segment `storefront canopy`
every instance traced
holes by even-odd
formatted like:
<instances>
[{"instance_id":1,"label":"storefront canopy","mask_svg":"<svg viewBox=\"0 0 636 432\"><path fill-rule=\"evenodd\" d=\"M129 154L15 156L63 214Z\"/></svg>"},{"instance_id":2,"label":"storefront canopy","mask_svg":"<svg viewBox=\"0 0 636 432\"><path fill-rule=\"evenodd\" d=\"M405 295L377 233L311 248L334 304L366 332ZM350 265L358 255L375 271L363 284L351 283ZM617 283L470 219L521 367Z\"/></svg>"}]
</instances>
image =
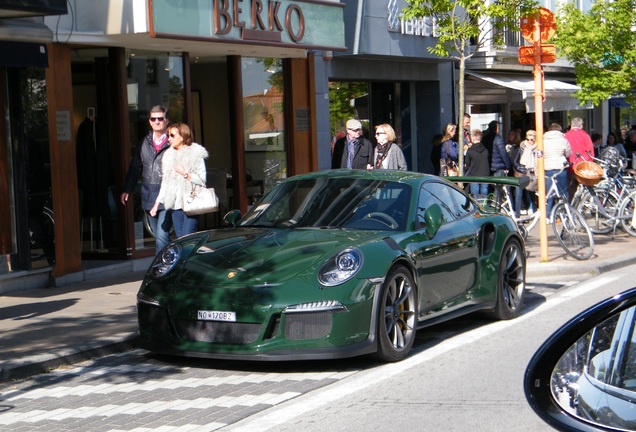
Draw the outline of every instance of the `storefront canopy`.
<instances>
[{"instance_id":1,"label":"storefront canopy","mask_svg":"<svg viewBox=\"0 0 636 432\"><path fill-rule=\"evenodd\" d=\"M484 82L489 83L500 88L509 89L515 92L521 92L510 96L516 96L520 96L525 102L527 112L535 112L534 99L535 88L533 75L529 73L527 75L517 74L496 74L486 75L480 74L470 71L466 71L466 75L482 81L481 86L473 88L467 87L467 93L466 97L467 103L478 103L482 104L495 103L502 103L501 100L484 101L479 98L479 92L488 92L488 86L483 87ZM574 92L580 89L578 86L553 79L544 78L544 86L545 100L543 103L543 111L547 112L586 109L592 109L594 105L581 105L579 101L572 96Z\"/></svg>"}]
</instances>

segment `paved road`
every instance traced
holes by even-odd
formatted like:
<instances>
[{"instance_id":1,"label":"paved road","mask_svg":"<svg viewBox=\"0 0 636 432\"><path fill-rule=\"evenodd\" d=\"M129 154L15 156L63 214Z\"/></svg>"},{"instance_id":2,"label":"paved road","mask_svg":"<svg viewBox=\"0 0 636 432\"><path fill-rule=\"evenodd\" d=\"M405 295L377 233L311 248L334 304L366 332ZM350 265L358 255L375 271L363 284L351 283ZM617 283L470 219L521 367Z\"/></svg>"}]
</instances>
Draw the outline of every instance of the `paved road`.
<instances>
[{"instance_id":1,"label":"paved road","mask_svg":"<svg viewBox=\"0 0 636 432\"><path fill-rule=\"evenodd\" d=\"M525 403L520 390L520 375L533 350L565 318L547 320L553 323L528 344L522 337L536 330L535 321L547 319L543 311L551 298L562 297L579 285L570 277L560 278L550 277L530 285L524 316L517 320L495 323L479 317L465 318L427 329L419 334L413 353L406 361L387 365L375 363L364 358L334 361L271 363L227 362L152 356L140 349L99 358L0 386L0 429L14 431L28 430L65 431L235 430L253 432L271 430L293 431L356 430L365 431L374 428L372 421L385 431L410 430L467 430L448 426L448 416L454 413L478 422L471 428L490 431L547 430ZM510 419L511 410L522 414L523 429L511 427L500 419ZM499 371L491 369L506 363L505 354L515 350L524 354ZM409 422L427 412L430 419L414 429ZM492 394L486 389L493 385L501 394ZM506 384L499 382L505 376Z\"/></svg>"}]
</instances>

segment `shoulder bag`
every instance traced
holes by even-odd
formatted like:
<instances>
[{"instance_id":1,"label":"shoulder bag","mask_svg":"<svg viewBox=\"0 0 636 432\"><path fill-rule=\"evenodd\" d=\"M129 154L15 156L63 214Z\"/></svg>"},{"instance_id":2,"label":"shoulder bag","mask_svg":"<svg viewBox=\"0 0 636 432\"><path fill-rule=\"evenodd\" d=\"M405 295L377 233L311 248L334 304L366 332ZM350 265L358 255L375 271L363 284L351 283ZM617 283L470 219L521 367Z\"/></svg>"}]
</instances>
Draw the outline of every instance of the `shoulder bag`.
<instances>
[{"instance_id":1,"label":"shoulder bag","mask_svg":"<svg viewBox=\"0 0 636 432\"><path fill-rule=\"evenodd\" d=\"M215 188L206 188L192 183L192 187L190 192L184 194L183 198L182 209L188 216L192 216L215 212L218 211L219 205L219 201L214 189Z\"/></svg>"}]
</instances>

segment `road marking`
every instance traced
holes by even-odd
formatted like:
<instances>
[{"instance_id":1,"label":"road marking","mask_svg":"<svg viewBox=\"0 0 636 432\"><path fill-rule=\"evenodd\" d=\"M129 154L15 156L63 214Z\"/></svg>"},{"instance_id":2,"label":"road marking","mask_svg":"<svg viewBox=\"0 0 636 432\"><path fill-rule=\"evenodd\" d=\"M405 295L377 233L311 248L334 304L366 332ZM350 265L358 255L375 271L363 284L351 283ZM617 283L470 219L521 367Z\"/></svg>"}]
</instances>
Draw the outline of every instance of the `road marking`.
<instances>
[{"instance_id":1,"label":"road marking","mask_svg":"<svg viewBox=\"0 0 636 432\"><path fill-rule=\"evenodd\" d=\"M420 365L457 348L474 342L512 326L517 325L537 314L553 308L572 298L586 293L603 284L608 284L619 278L605 276L593 279L570 288L564 292L546 298L546 302L539 307L513 320L499 321L449 338L440 343L402 361L397 363L386 364L370 370L358 373L345 380L336 382L328 387L320 389L282 405L276 406L246 419L220 429L227 432L265 432L285 423L292 419L369 387Z\"/></svg>"},{"instance_id":2,"label":"road marking","mask_svg":"<svg viewBox=\"0 0 636 432\"><path fill-rule=\"evenodd\" d=\"M204 386L211 386L253 384L259 384L267 382L304 381L340 380L358 372L358 370L350 370L348 371L339 371L315 372L310 374L296 373L285 374L281 373L268 373L264 374L252 373L248 375L231 375L219 377L215 376L201 379L186 379L182 380L174 379L150 380L141 382L113 384L66 386L58 386L51 388L45 388L24 391L20 390L11 390L0 394L0 400L13 401L20 399L61 398L72 396L85 396L96 394L129 393L136 391L145 391L149 392L161 389L196 388ZM84 368L85 372L90 373L90 368ZM77 371L73 370L71 374L75 375Z\"/></svg>"},{"instance_id":3,"label":"road marking","mask_svg":"<svg viewBox=\"0 0 636 432\"><path fill-rule=\"evenodd\" d=\"M50 420L61 421L72 418L104 417L108 418L118 415L137 415L143 413L152 413L168 411L182 411L195 408L203 410L215 407L231 407L240 406L253 407L257 405L275 405L296 397L302 393L295 392L286 392L281 394L266 393L258 395L243 395L235 397L227 396L222 396L218 398L200 398L193 400L184 400L180 399L158 403L155 401L147 403L131 403L123 405L109 404L96 407L87 406L72 408L56 409L51 411L35 410L18 413L11 412L0 415L0 425L8 426L19 422L34 423ZM225 426L215 422L216 428ZM198 426L208 428L210 424Z\"/></svg>"}]
</instances>

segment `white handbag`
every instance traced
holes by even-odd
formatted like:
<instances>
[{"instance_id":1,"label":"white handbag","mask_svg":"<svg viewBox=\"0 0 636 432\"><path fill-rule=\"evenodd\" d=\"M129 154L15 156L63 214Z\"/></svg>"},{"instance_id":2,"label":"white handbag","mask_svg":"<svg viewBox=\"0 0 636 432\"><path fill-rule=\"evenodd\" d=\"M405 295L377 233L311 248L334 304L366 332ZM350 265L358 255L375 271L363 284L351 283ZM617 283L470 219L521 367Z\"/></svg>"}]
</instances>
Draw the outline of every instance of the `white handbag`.
<instances>
[{"instance_id":1,"label":"white handbag","mask_svg":"<svg viewBox=\"0 0 636 432\"><path fill-rule=\"evenodd\" d=\"M217 196L213 188L207 188L192 183L191 191L183 196L182 210L189 216L199 215L218 211L219 201Z\"/></svg>"}]
</instances>

